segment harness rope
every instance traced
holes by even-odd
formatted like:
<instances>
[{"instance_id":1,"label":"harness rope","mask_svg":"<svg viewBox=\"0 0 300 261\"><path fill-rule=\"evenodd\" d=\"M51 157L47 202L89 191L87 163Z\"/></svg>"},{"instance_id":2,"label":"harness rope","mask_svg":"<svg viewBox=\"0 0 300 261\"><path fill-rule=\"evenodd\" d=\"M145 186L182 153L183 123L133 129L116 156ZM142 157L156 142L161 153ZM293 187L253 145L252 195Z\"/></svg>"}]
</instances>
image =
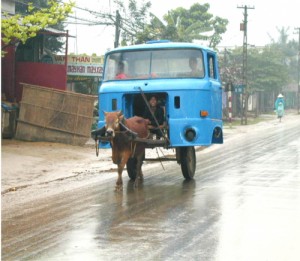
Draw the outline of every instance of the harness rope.
<instances>
[{"instance_id":1,"label":"harness rope","mask_svg":"<svg viewBox=\"0 0 300 261\"><path fill-rule=\"evenodd\" d=\"M133 158L136 150L136 146L137 144L136 143L132 142L131 143L131 150L132 154L131 158ZM134 143L134 147L132 150L132 144Z\"/></svg>"},{"instance_id":2,"label":"harness rope","mask_svg":"<svg viewBox=\"0 0 300 261\"><path fill-rule=\"evenodd\" d=\"M131 134L135 136L139 135L135 132L134 132L126 126L125 118L123 118L122 121L119 122L120 125L127 131ZM132 141L131 142L131 158L133 158L135 154L136 148L137 143Z\"/></svg>"}]
</instances>

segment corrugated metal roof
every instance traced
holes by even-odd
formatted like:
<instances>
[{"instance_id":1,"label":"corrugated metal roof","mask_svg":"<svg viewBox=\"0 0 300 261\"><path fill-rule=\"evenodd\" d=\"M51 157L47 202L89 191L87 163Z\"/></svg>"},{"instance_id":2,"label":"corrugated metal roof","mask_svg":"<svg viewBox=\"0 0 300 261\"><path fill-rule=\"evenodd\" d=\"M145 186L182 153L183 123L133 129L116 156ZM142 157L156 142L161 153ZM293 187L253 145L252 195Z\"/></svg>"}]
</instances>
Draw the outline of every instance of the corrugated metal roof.
<instances>
[{"instance_id":1,"label":"corrugated metal roof","mask_svg":"<svg viewBox=\"0 0 300 261\"><path fill-rule=\"evenodd\" d=\"M61 36L67 36L67 31L60 31L60 30L49 27L48 27L44 29L40 31L39 30L39 34L47 34ZM68 37L74 37L74 38L76 37L68 34Z\"/></svg>"},{"instance_id":2,"label":"corrugated metal roof","mask_svg":"<svg viewBox=\"0 0 300 261\"><path fill-rule=\"evenodd\" d=\"M44 31L49 32L55 34L62 34L62 35L66 34L66 31L62 31L49 27L46 28L40 31L43 32Z\"/></svg>"}]
</instances>

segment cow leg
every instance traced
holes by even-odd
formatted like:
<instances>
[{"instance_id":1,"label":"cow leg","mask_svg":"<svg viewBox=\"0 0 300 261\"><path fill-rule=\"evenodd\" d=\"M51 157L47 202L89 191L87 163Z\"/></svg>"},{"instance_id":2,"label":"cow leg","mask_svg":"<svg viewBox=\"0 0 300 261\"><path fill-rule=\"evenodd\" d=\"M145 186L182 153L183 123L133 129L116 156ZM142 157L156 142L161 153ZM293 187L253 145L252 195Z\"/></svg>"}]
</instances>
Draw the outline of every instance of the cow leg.
<instances>
[{"instance_id":1,"label":"cow leg","mask_svg":"<svg viewBox=\"0 0 300 261\"><path fill-rule=\"evenodd\" d=\"M115 190L118 191L122 191L123 187L122 174L124 167L125 166L121 163L119 164L118 165L118 178L117 178Z\"/></svg>"},{"instance_id":2,"label":"cow leg","mask_svg":"<svg viewBox=\"0 0 300 261\"><path fill-rule=\"evenodd\" d=\"M118 165L118 176L116 184L116 191L121 191L123 188L122 173L125 166L130 156L130 152L125 152L123 155L122 159L121 157L121 161Z\"/></svg>"},{"instance_id":3,"label":"cow leg","mask_svg":"<svg viewBox=\"0 0 300 261\"><path fill-rule=\"evenodd\" d=\"M142 166L144 158L144 153L143 153L137 157L136 172L137 173L136 178L134 184L135 187L138 187L138 180L141 179L141 180L143 179Z\"/></svg>"},{"instance_id":4,"label":"cow leg","mask_svg":"<svg viewBox=\"0 0 300 261\"><path fill-rule=\"evenodd\" d=\"M141 155L138 161L139 163L140 164L136 164L140 166L137 166L137 172L140 179L143 179L142 165L145 158L145 149L142 154L141 152Z\"/></svg>"}]
</instances>

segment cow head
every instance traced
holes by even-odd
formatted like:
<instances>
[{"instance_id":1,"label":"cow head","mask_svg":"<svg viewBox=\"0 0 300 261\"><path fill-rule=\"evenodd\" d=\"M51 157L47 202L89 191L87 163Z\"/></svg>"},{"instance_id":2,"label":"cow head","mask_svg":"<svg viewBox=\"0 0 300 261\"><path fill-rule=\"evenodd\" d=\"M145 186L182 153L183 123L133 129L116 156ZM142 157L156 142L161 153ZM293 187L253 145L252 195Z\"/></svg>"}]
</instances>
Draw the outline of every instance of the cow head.
<instances>
[{"instance_id":1,"label":"cow head","mask_svg":"<svg viewBox=\"0 0 300 261\"><path fill-rule=\"evenodd\" d=\"M122 113L122 111L118 111L114 112L104 112L105 116L105 120L106 124L105 126L106 130L106 134L104 134L108 137L115 137L115 131L119 131L120 129L120 121L122 121L124 117L124 116Z\"/></svg>"}]
</instances>

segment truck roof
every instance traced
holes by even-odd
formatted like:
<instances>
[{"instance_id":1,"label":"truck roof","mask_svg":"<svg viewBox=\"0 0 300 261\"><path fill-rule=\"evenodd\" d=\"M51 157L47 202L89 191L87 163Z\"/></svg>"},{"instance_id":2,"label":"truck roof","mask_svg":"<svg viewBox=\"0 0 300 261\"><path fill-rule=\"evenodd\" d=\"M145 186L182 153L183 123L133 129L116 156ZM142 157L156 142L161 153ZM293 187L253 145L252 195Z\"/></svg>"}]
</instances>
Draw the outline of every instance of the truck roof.
<instances>
[{"instance_id":1,"label":"truck roof","mask_svg":"<svg viewBox=\"0 0 300 261\"><path fill-rule=\"evenodd\" d=\"M146 43L128 46L119 47L112 50L106 53L110 53L118 51L124 51L141 50L156 49L160 49L171 48L169 49L176 48L192 48L203 49L212 52L216 52L210 48L209 47L194 43L180 42L171 42L167 40L157 40L153 41L150 41Z\"/></svg>"}]
</instances>

